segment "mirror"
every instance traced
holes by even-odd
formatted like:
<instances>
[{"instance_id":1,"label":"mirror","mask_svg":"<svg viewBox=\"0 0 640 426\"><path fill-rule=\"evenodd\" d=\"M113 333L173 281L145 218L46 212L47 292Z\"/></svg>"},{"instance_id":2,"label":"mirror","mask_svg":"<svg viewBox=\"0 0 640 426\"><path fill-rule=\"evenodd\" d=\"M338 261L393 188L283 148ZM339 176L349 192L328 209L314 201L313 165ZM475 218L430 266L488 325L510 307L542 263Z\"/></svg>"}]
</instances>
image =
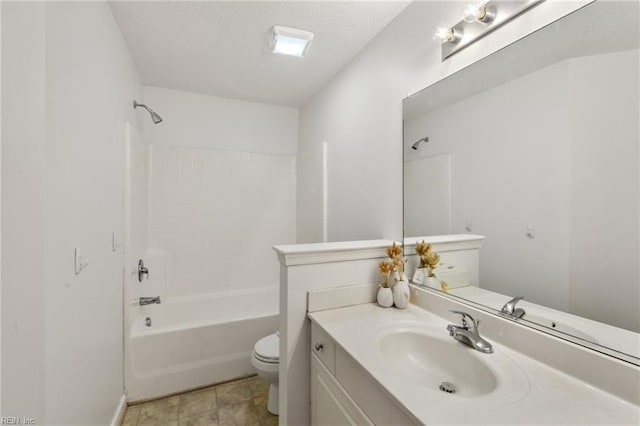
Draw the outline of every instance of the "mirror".
<instances>
[{"instance_id":1,"label":"mirror","mask_svg":"<svg viewBox=\"0 0 640 426\"><path fill-rule=\"evenodd\" d=\"M518 304L527 313L518 321L535 323L581 339L590 346L599 345L621 353L640 363L640 260L639 46L639 3L596 1L409 97L403 103L404 137L404 238L454 234L472 234L485 236L480 250L479 283L449 290L449 294L484 306L498 313L512 297L525 296Z\"/></svg>"}]
</instances>

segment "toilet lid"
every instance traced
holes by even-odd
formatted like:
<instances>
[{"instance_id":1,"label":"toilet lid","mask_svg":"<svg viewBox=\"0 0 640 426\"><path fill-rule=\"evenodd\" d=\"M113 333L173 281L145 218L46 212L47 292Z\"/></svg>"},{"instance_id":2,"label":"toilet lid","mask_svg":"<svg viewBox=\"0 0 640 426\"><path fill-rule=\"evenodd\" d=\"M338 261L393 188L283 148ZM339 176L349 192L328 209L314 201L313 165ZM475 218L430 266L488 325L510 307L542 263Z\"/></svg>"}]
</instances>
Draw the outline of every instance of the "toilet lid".
<instances>
[{"instance_id":1,"label":"toilet lid","mask_svg":"<svg viewBox=\"0 0 640 426\"><path fill-rule=\"evenodd\" d=\"M261 339L256 343L254 347L254 351L258 358L266 360L279 360L279 338L276 334L272 334Z\"/></svg>"}]
</instances>

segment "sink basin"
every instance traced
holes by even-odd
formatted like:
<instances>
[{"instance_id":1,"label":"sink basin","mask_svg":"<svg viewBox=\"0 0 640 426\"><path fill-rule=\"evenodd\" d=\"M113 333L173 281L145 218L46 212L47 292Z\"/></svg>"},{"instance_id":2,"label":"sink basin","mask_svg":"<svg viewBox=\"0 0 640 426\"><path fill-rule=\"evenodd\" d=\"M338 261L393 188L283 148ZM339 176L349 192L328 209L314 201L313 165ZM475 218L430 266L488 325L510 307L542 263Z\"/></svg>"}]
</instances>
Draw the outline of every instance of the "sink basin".
<instances>
[{"instance_id":1,"label":"sink basin","mask_svg":"<svg viewBox=\"0 0 640 426\"><path fill-rule=\"evenodd\" d=\"M528 378L516 363L510 358L506 356L501 347L493 354L481 353L451 338L445 329L428 329L411 326L386 329L378 334L378 340L380 362L391 372L418 386L447 398L465 398L489 400L501 403L519 400L529 392L530 387Z\"/></svg>"},{"instance_id":2,"label":"sink basin","mask_svg":"<svg viewBox=\"0 0 640 426\"><path fill-rule=\"evenodd\" d=\"M550 319L543 316L538 315L527 312L523 319L549 328L587 341L593 343L598 343L598 341L592 336L585 332L560 321Z\"/></svg>"},{"instance_id":3,"label":"sink basin","mask_svg":"<svg viewBox=\"0 0 640 426\"><path fill-rule=\"evenodd\" d=\"M470 397L487 394L495 390L497 386L497 378L485 363L471 353L472 349L466 347L452 340L446 341L428 335L415 332L401 332L386 335L380 341L380 346L383 354L396 371L409 376L424 386L437 390L444 381L453 385L457 395Z\"/></svg>"}]
</instances>

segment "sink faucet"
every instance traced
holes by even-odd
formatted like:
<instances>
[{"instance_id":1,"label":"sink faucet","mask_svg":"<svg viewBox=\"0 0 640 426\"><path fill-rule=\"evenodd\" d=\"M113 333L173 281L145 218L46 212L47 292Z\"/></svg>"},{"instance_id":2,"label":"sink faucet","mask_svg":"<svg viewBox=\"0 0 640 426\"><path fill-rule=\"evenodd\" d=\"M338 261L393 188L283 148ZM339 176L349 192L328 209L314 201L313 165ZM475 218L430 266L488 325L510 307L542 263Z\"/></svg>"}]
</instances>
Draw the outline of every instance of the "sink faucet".
<instances>
[{"instance_id":1,"label":"sink faucet","mask_svg":"<svg viewBox=\"0 0 640 426\"><path fill-rule=\"evenodd\" d=\"M493 351L492 345L479 335L478 328L480 321L476 321L472 316L465 312L452 310L451 312L462 316L462 326L455 325L451 324L446 327L452 337L461 342L473 348L474 349L484 353L492 353Z\"/></svg>"},{"instance_id":2,"label":"sink faucet","mask_svg":"<svg viewBox=\"0 0 640 426\"><path fill-rule=\"evenodd\" d=\"M161 304L160 296L156 296L158 297L140 297L139 302L141 306L152 304Z\"/></svg>"},{"instance_id":3,"label":"sink faucet","mask_svg":"<svg viewBox=\"0 0 640 426\"><path fill-rule=\"evenodd\" d=\"M516 308L517 302L525 298L522 296L518 296L505 303L501 310L501 313L513 318L522 318L526 313L524 309L520 308Z\"/></svg>"}]
</instances>

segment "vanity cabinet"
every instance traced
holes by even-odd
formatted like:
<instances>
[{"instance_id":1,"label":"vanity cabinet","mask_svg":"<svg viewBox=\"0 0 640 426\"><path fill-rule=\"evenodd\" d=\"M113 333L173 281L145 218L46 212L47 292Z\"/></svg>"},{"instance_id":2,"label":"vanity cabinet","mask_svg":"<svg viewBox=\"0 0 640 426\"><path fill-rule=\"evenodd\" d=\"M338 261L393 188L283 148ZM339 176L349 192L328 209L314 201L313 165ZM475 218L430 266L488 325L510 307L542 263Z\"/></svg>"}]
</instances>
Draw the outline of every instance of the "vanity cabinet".
<instances>
[{"instance_id":1,"label":"vanity cabinet","mask_svg":"<svg viewBox=\"0 0 640 426\"><path fill-rule=\"evenodd\" d=\"M413 420L401 406L383 391L381 387L343 350L327 335L316 324L312 323L311 342L310 389L311 399L311 424L320 426L333 425L370 425L379 424L414 425L420 423Z\"/></svg>"},{"instance_id":2,"label":"vanity cabinet","mask_svg":"<svg viewBox=\"0 0 640 426\"><path fill-rule=\"evenodd\" d=\"M322 363L316 355L312 353L311 358L311 425L374 425L354 402L334 377Z\"/></svg>"}]
</instances>

